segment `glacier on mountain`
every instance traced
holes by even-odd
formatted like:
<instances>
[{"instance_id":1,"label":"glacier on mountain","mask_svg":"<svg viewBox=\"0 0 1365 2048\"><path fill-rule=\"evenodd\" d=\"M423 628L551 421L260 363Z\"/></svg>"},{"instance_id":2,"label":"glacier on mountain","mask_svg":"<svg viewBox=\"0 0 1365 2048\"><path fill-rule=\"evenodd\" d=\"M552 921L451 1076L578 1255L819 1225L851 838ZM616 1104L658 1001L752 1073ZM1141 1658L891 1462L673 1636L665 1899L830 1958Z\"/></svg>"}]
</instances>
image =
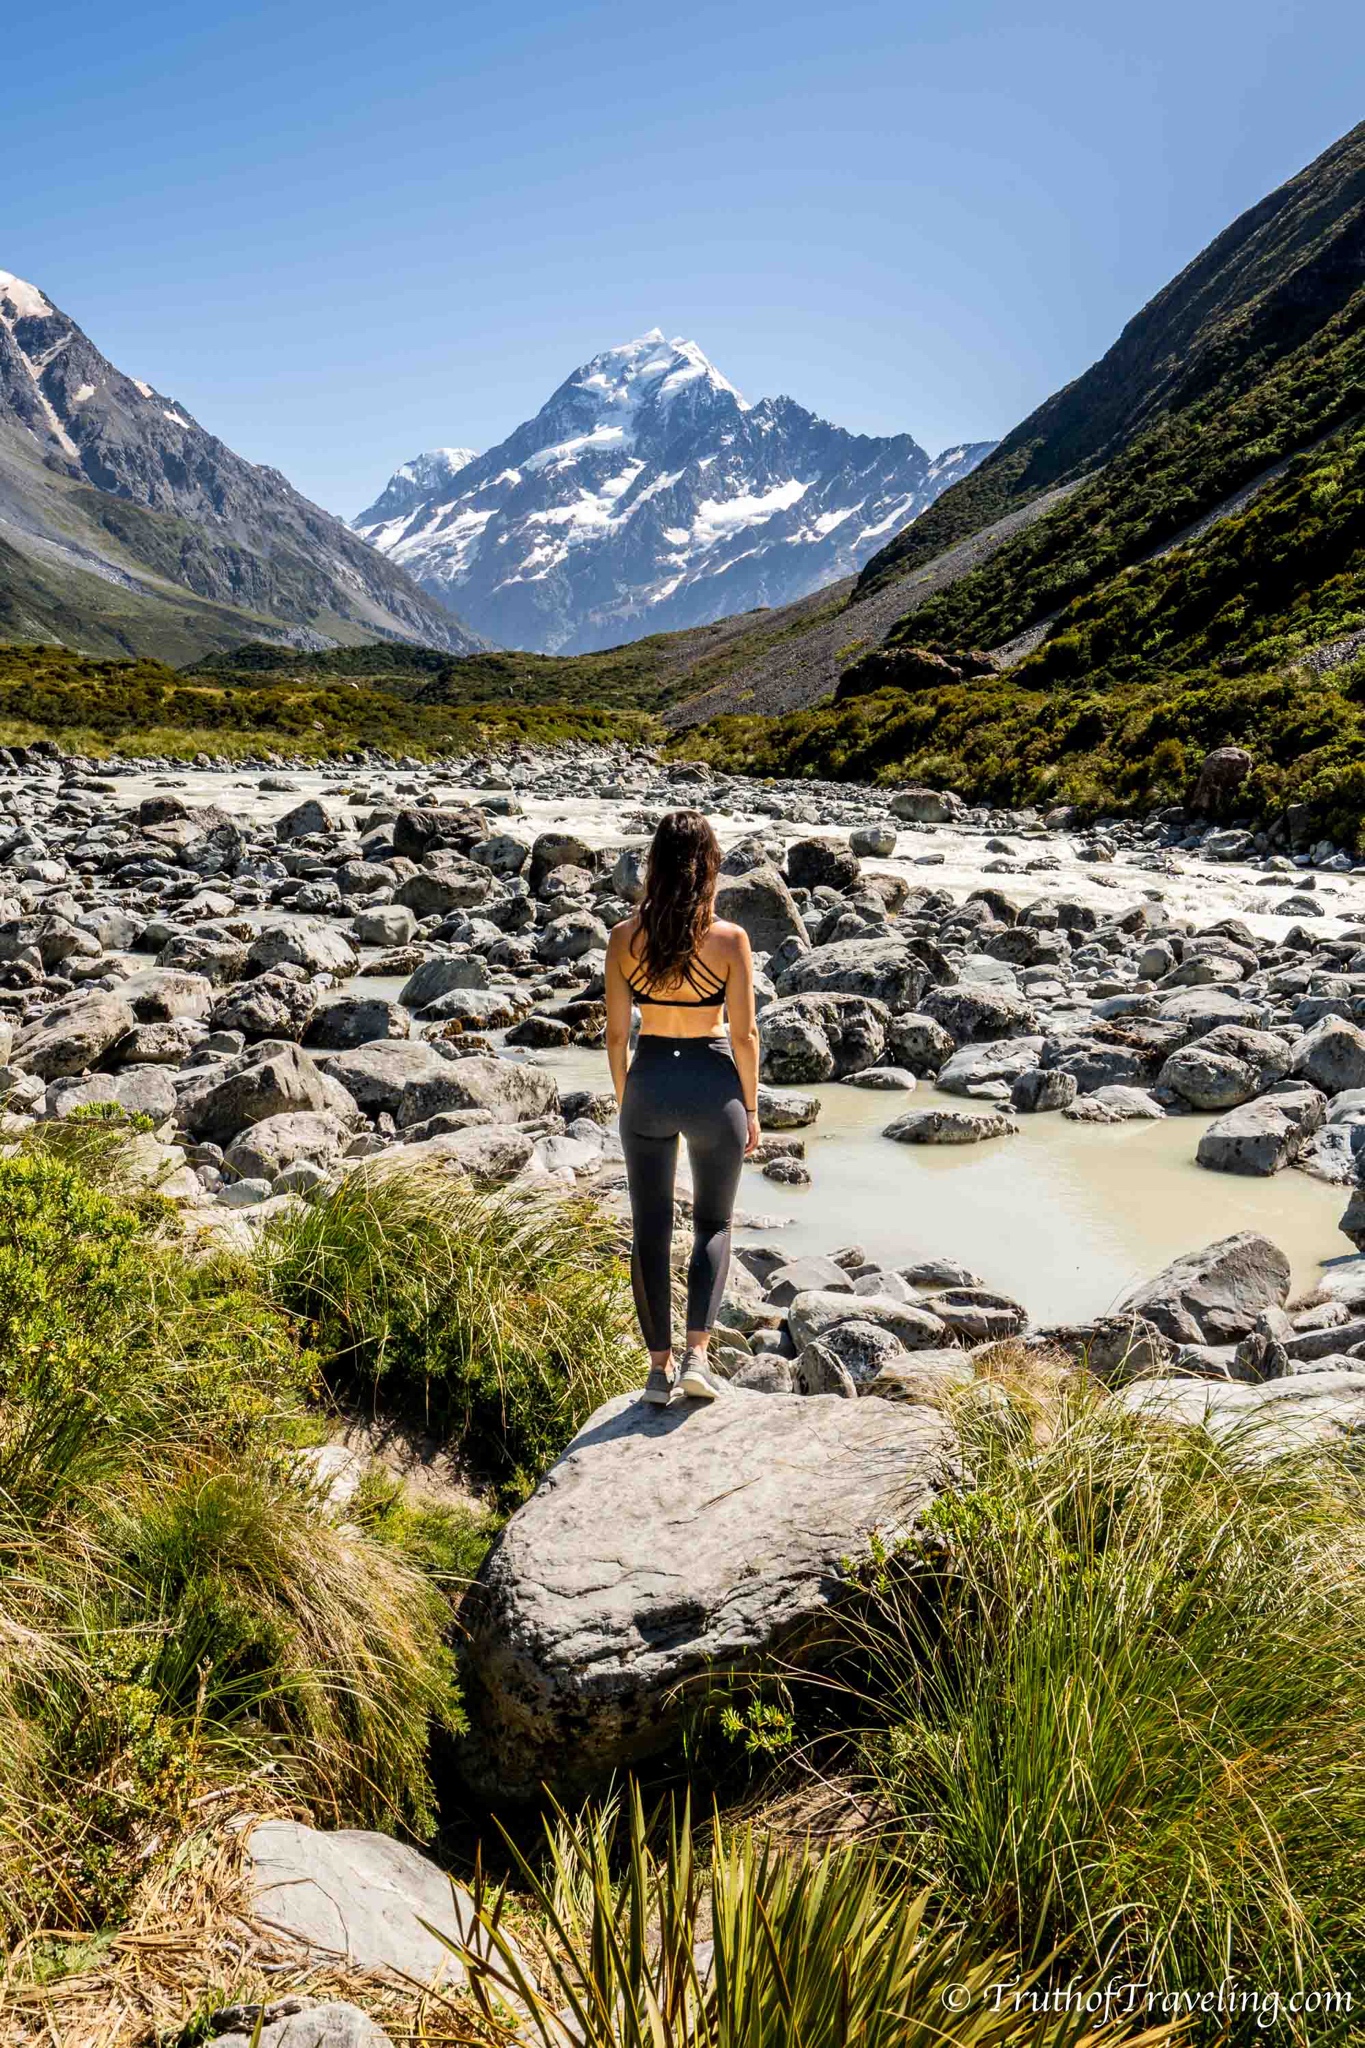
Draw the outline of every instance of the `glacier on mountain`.
<instances>
[{"instance_id":1,"label":"glacier on mountain","mask_svg":"<svg viewBox=\"0 0 1365 2048\"><path fill-rule=\"evenodd\" d=\"M792 601L857 570L879 545L988 454L993 443L960 444L932 459L910 436L858 436L822 420L786 396L749 404L694 342L655 330L600 354L571 374L536 416L482 456L465 449L430 451L401 466L378 499L353 521L356 531L497 644L548 652L586 652L656 632L706 624L728 614Z\"/></svg>"}]
</instances>

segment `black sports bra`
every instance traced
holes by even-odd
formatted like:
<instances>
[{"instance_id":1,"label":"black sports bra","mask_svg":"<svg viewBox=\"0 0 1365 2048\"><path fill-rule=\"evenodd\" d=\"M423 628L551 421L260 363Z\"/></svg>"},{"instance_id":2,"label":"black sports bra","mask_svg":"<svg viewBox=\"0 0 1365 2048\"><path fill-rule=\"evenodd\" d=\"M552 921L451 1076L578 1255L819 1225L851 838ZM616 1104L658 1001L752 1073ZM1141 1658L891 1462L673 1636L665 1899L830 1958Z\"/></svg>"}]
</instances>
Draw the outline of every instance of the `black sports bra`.
<instances>
[{"instance_id":1,"label":"black sports bra","mask_svg":"<svg viewBox=\"0 0 1365 2048\"><path fill-rule=\"evenodd\" d=\"M655 1005L673 1007L714 1007L724 1001L726 981L695 957L683 970L683 981L697 993L690 997L675 995L658 995L641 988L628 974L624 978L636 1002L641 1005ZM705 980L699 981L696 977L698 970ZM715 985L708 989L707 983Z\"/></svg>"}]
</instances>

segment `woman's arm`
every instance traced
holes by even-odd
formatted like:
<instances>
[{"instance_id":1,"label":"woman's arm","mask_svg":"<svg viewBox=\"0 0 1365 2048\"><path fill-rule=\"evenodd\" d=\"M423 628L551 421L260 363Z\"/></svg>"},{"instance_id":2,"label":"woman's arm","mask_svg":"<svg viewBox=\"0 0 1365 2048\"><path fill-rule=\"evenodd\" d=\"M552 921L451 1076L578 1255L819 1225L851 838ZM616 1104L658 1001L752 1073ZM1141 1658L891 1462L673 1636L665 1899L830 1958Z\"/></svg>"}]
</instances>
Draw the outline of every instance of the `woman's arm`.
<instances>
[{"instance_id":1,"label":"woman's arm","mask_svg":"<svg viewBox=\"0 0 1365 2048\"><path fill-rule=\"evenodd\" d=\"M609 937L605 970L606 1042L610 1072L619 1107L623 1101L629 1061L628 1054L632 1007L632 998L624 976L623 962L626 946L627 921L612 927Z\"/></svg>"},{"instance_id":2,"label":"woman's arm","mask_svg":"<svg viewBox=\"0 0 1365 2048\"><path fill-rule=\"evenodd\" d=\"M756 1149L760 1136L757 1108L759 1041L756 1017L751 948L747 932L736 926L733 944L733 955L726 982L725 1003L732 1048L748 1117L746 1156Z\"/></svg>"}]
</instances>

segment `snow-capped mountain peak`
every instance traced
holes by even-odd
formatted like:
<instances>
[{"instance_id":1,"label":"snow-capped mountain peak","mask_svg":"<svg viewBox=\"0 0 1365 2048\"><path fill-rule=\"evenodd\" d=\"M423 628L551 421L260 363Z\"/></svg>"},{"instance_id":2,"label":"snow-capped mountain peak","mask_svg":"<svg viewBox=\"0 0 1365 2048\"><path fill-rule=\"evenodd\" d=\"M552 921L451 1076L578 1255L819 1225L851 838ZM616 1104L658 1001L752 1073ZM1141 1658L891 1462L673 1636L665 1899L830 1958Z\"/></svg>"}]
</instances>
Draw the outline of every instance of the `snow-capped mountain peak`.
<instances>
[{"instance_id":1,"label":"snow-capped mountain peak","mask_svg":"<svg viewBox=\"0 0 1365 2048\"><path fill-rule=\"evenodd\" d=\"M708 391L728 393L741 409L747 409L739 391L719 372L696 343L680 336L668 341L657 326L638 338L598 354L577 372L568 383L601 404L604 410L631 414L647 404L665 412L685 389L701 382Z\"/></svg>"},{"instance_id":2,"label":"snow-capped mountain peak","mask_svg":"<svg viewBox=\"0 0 1365 2048\"><path fill-rule=\"evenodd\" d=\"M356 530L499 643L550 652L589 651L641 635L709 622L729 613L788 602L859 568L875 549L990 451L986 443L946 451L934 463L908 434L881 438L848 434L785 397L748 404L694 341L655 329L591 357L560 385L539 412L495 447L449 474L441 470L439 450L403 465L377 501L354 521Z\"/></svg>"}]
</instances>

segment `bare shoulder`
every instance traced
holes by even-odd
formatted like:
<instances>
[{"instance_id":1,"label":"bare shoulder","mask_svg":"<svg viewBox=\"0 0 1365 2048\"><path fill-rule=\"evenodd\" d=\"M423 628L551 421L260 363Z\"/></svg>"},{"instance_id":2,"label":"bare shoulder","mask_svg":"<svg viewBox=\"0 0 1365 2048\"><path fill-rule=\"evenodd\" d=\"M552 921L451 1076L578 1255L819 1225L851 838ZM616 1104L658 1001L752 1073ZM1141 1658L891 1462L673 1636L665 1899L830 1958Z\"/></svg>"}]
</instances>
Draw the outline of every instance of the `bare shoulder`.
<instances>
[{"instance_id":1,"label":"bare shoulder","mask_svg":"<svg viewBox=\"0 0 1365 2048\"><path fill-rule=\"evenodd\" d=\"M632 940L639 929L639 914L635 914L611 927L608 937L607 953L609 958L617 960L624 954L628 954Z\"/></svg>"},{"instance_id":2,"label":"bare shoulder","mask_svg":"<svg viewBox=\"0 0 1365 2048\"><path fill-rule=\"evenodd\" d=\"M718 919L712 922L710 933L717 946L729 959L741 959L748 956L750 949L747 932L740 924Z\"/></svg>"}]
</instances>

